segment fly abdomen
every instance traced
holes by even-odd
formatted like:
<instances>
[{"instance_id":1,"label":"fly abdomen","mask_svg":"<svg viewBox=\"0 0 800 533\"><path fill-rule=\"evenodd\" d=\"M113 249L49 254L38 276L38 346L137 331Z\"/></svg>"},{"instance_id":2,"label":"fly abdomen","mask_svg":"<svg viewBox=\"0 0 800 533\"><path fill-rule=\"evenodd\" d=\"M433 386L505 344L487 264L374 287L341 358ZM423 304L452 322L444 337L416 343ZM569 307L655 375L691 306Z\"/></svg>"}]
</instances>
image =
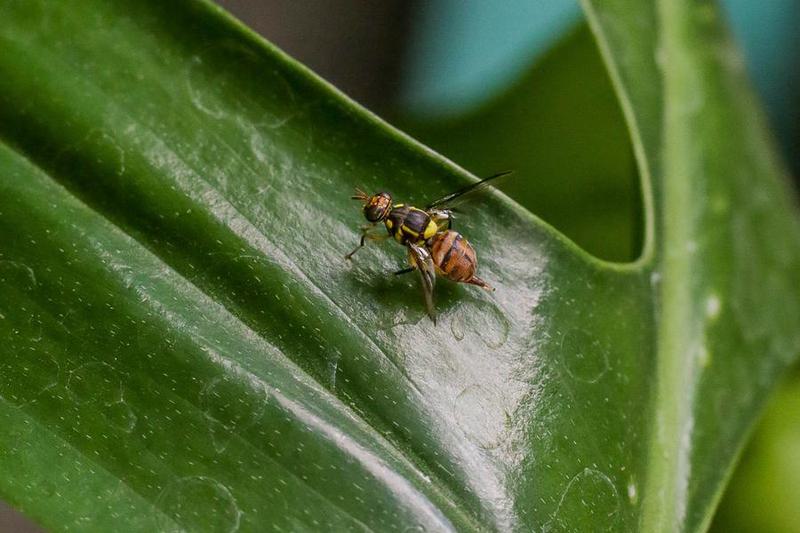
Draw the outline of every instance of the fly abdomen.
<instances>
[{"instance_id":1,"label":"fly abdomen","mask_svg":"<svg viewBox=\"0 0 800 533\"><path fill-rule=\"evenodd\" d=\"M489 290L491 289L484 281L475 275L477 264L476 253L468 241L458 232L451 230L447 230L436 235L430 242L431 255L437 271L442 276L453 281L474 284Z\"/></svg>"},{"instance_id":2,"label":"fly abdomen","mask_svg":"<svg viewBox=\"0 0 800 533\"><path fill-rule=\"evenodd\" d=\"M431 249L433 260L441 275L451 280L461 282L471 278L475 271L476 263L475 253L470 244L457 232L451 230L442 233L432 242Z\"/></svg>"}]
</instances>

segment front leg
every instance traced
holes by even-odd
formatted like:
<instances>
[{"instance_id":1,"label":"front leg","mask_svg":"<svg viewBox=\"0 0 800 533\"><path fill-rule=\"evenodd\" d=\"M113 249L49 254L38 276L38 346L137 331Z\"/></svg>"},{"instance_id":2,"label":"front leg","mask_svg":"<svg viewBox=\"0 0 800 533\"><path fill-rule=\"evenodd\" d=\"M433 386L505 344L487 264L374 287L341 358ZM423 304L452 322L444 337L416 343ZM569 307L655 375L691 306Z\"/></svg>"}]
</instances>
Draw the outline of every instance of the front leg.
<instances>
[{"instance_id":1,"label":"front leg","mask_svg":"<svg viewBox=\"0 0 800 533\"><path fill-rule=\"evenodd\" d=\"M345 255L345 259L347 260L351 260L352 256L365 245L365 240L367 233L366 231L363 231L360 240L360 244L353 250L349 253Z\"/></svg>"},{"instance_id":2,"label":"front leg","mask_svg":"<svg viewBox=\"0 0 800 533\"><path fill-rule=\"evenodd\" d=\"M345 256L345 260L350 260L354 254L362 248L365 244L367 239L371 240L380 241L386 239L389 235L381 235L373 233L374 225L369 225L362 227L362 234L360 240L360 244L353 250Z\"/></svg>"}]
</instances>

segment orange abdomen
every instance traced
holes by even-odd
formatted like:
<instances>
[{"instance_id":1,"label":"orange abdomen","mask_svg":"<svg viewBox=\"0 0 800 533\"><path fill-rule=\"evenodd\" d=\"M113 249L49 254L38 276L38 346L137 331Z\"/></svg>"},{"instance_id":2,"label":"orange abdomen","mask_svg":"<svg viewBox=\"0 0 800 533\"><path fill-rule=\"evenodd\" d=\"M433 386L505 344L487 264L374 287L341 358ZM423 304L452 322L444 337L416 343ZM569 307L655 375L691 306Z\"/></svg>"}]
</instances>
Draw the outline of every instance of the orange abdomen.
<instances>
[{"instance_id":1,"label":"orange abdomen","mask_svg":"<svg viewBox=\"0 0 800 533\"><path fill-rule=\"evenodd\" d=\"M439 274L451 280L459 282L467 282L474 277L477 265L477 261L475 251L466 239L456 231L449 230L436 235L431 241L431 252L433 260Z\"/></svg>"},{"instance_id":2,"label":"orange abdomen","mask_svg":"<svg viewBox=\"0 0 800 533\"><path fill-rule=\"evenodd\" d=\"M429 242L431 255L438 274L453 281L476 285L490 291L495 290L475 274L477 267L477 259L475 251L467 240L459 232L448 230L435 235Z\"/></svg>"}]
</instances>

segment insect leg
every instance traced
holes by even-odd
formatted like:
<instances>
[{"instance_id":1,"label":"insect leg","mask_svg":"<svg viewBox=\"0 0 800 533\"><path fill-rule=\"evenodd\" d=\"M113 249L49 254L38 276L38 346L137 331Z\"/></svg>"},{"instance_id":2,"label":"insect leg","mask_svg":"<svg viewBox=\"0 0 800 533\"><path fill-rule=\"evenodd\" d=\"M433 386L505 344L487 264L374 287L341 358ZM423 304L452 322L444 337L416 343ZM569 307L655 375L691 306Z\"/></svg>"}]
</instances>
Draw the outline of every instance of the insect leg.
<instances>
[{"instance_id":1,"label":"insect leg","mask_svg":"<svg viewBox=\"0 0 800 533\"><path fill-rule=\"evenodd\" d=\"M359 245L349 253L345 255L345 259L347 260L351 260L352 256L364 246L367 233L365 230L362 234Z\"/></svg>"},{"instance_id":2,"label":"insect leg","mask_svg":"<svg viewBox=\"0 0 800 533\"><path fill-rule=\"evenodd\" d=\"M451 230L453 225L453 221L455 217L454 213L456 212L453 210L448 209L445 212L447 216L447 230Z\"/></svg>"},{"instance_id":3,"label":"insect leg","mask_svg":"<svg viewBox=\"0 0 800 533\"><path fill-rule=\"evenodd\" d=\"M408 267L397 271L393 273L396 277L397 276L415 271L415 267Z\"/></svg>"},{"instance_id":4,"label":"insect leg","mask_svg":"<svg viewBox=\"0 0 800 533\"><path fill-rule=\"evenodd\" d=\"M389 235L379 235L372 233L374 226L366 226L362 228L362 233L359 245L353 250L345 256L345 259L350 260L355 253L362 248L365 244L367 239L371 240L380 241L385 239L389 237Z\"/></svg>"}]
</instances>

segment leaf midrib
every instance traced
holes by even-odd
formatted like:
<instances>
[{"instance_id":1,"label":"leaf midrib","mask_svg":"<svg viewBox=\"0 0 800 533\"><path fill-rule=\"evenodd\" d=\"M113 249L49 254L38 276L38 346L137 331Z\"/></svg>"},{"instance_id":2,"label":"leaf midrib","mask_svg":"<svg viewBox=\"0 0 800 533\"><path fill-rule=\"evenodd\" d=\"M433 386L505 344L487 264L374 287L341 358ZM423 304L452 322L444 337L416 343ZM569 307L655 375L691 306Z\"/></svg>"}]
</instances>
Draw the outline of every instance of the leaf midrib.
<instances>
[{"instance_id":1,"label":"leaf midrib","mask_svg":"<svg viewBox=\"0 0 800 533\"><path fill-rule=\"evenodd\" d=\"M647 149L642 141L638 120L615 58L612 54L597 13L589 0L581 0L591 25L628 125L639 169L645 216L645 241L641 258L637 261L657 276L652 299L656 330L655 347L657 386L651 398L648 466L640 523L644 531L666 531L681 527L685 520L691 463L692 404L695 389L695 367L689 339L693 323L691 291L692 260L684 245L690 241L691 223L691 187L686 177L692 174L681 166L684 143L688 141L679 116L675 112L676 103L673 94L675 79L672 70L662 69L662 86L663 110L662 139L665 151L661 159L663 168L657 170L653 165L656 159ZM677 27L669 9L678 3L671 0L660 0L657 4L658 38L666 57L681 45L671 33ZM651 176L663 175L661 190L663 196L659 202L654 201ZM670 205L670 223L663 219L666 205Z\"/></svg>"}]
</instances>

